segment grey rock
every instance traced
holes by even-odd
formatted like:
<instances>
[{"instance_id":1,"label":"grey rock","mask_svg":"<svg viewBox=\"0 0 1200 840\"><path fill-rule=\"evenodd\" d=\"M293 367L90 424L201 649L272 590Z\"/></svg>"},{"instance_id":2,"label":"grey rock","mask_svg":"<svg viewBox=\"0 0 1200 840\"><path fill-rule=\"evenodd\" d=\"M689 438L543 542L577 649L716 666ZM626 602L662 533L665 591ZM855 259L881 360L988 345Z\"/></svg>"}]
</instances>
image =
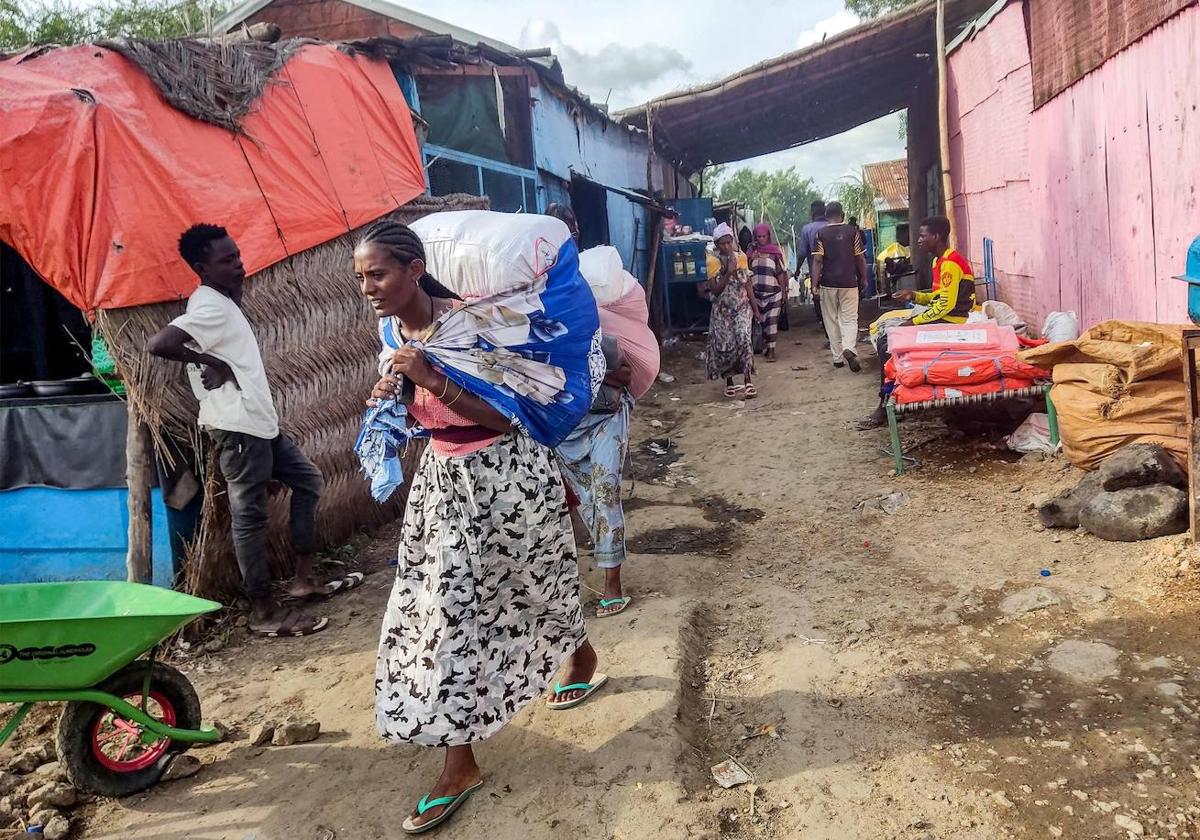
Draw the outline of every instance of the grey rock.
<instances>
[{"instance_id":1,"label":"grey rock","mask_svg":"<svg viewBox=\"0 0 1200 840\"><path fill-rule=\"evenodd\" d=\"M1103 489L1109 492L1128 488L1143 487L1158 484L1165 484L1180 488L1187 488L1186 475L1167 451L1161 446L1154 444L1132 444L1122 448L1102 462L1097 472Z\"/></svg>"},{"instance_id":2,"label":"grey rock","mask_svg":"<svg viewBox=\"0 0 1200 840\"><path fill-rule=\"evenodd\" d=\"M1173 667L1169 659L1164 656L1159 656L1140 663L1139 668L1142 672L1153 670L1168 670Z\"/></svg>"},{"instance_id":3,"label":"grey rock","mask_svg":"<svg viewBox=\"0 0 1200 840\"><path fill-rule=\"evenodd\" d=\"M42 765L35 770L33 776L62 781L66 779L65 770L59 762L53 761Z\"/></svg>"},{"instance_id":4,"label":"grey rock","mask_svg":"<svg viewBox=\"0 0 1200 840\"><path fill-rule=\"evenodd\" d=\"M10 769L22 775L31 773L37 768L51 761L56 760L56 753L52 744L44 744L38 746L27 748L17 755L10 763Z\"/></svg>"},{"instance_id":5,"label":"grey rock","mask_svg":"<svg viewBox=\"0 0 1200 840\"><path fill-rule=\"evenodd\" d=\"M250 731L249 735L250 745L253 747L259 747L271 742L275 733L276 727L275 723L262 723L253 727Z\"/></svg>"},{"instance_id":6,"label":"grey rock","mask_svg":"<svg viewBox=\"0 0 1200 840\"><path fill-rule=\"evenodd\" d=\"M1160 484L1148 487L1132 487L1111 492L1103 491L1094 496L1079 513L1080 524L1093 534L1105 540L1129 542L1181 533L1187 528L1188 514L1187 494L1183 490L1167 485Z\"/></svg>"},{"instance_id":7,"label":"grey rock","mask_svg":"<svg viewBox=\"0 0 1200 840\"><path fill-rule=\"evenodd\" d=\"M1107 600L1111 597L1111 593L1102 586L1092 585L1081 587L1073 591L1072 598L1076 600L1091 604L1100 604Z\"/></svg>"},{"instance_id":8,"label":"grey rock","mask_svg":"<svg viewBox=\"0 0 1200 840\"><path fill-rule=\"evenodd\" d=\"M1041 524L1048 528L1074 528L1078 526L1080 512L1092 499L1096 494L1102 491L1099 474L1094 472L1086 474L1076 486L1065 491L1038 506L1038 517Z\"/></svg>"},{"instance_id":9,"label":"grey rock","mask_svg":"<svg viewBox=\"0 0 1200 840\"><path fill-rule=\"evenodd\" d=\"M69 819L62 815L56 815L43 824L43 837L47 840L66 840L71 834L71 825Z\"/></svg>"},{"instance_id":10,"label":"grey rock","mask_svg":"<svg viewBox=\"0 0 1200 840\"><path fill-rule=\"evenodd\" d=\"M1135 836L1144 836L1145 830L1143 825L1133 818L1126 815L1118 815L1113 819L1116 826Z\"/></svg>"},{"instance_id":11,"label":"grey rock","mask_svg":"<svg viewBox=\"0 0 1200 840\"><path fill-rule=\"evenodd\" d=\"M61 812L55 809L44 806L40 806L31 810L28 816L28 823L32 825L40 825L44 827L53 821L62 817Z\"/></svg>"},{"instance_id":12,"label":"grey rock","mask_svg":"<svg viewBox=\"0 0 1200 840\"><path fill-rule=\"evenodd\" d=\"M1060 643L1051 650L1047 663L1049 668L1073 680L1081 682L1097 682L1118 673L1118 661L1121 652L1105 643L1069 640Z\"/></svg>"},{"instance_id":13,"label":"grey rock","mask_svg":"<svg viewBox=\"0 0 1200 840\"><path fill-rule=\"evenodd\" d=\"M0 771L0 797L6 796L17 788L21 780L15 773Z\"/></svg>"},{"instance_id":14,"label":"grey rock","mask_svg":"<svg viewBox=\"0 0 1200 840\"><path fill-rule=\"evenodd\" d=\"M320 724L317 720L303 720L295 718L291 718L275 729L272 744L276 746L283 746L311 742L319 736Z\"/></svg>"},{"instance_id":15,"label":"grey rock","mask_svg":"<svg viewBox=\"0 0 1200 840\"><path fill-rule=\"evenodd\" d=\"M1177 683L1173 682L1164 682L1156 685L1155 690L1161 696L1171 699L1178 699L1182 697L1183 693L1183 687Z\"/></svg>"},{"instance_id":16,"label":"grey rock","mask_svg":"<svg viewBox=\"0 0 1200 840\"><path fill-rule=\"evenodd\" d=\"M65 808L74 806L78 801L78 793L71 785L51 780L28 795L28 807L33 811L39 806L47 806L55 808Z\"/></svg>"},{"instance_id":17,"label":"grey rock","mask_svg":"<svg viewBox=\"0 0 1200 840\"><path fill-rule=\"evenodd\" d=\"M1060 604L1060 599L1056 593L1043 587L1036 586L1015 593L1004 599L1000 605L1000 611L1007 615L1017 615L1031 612L1055 605Z\"/></svg>"},{"instance_id":18,"label":"grey rock","mask_svg":"<svg viewBox=\"0 0 1200 840\"><path fill-rule=\"evenodd\" d=\"M870 632L872 628L870 623L864 619L858 619L848 624L848 630L853 633L861 634Z\"/></svg>"},{"instance_id":19,"label":"grey rock","mask_svg":"<svg viewBox=\"0 0 1200 840\"><path fill-rule=\"evenodd\" d=\"M194 756L185 753L175 756L167 767L160 780L165 782L187 778L196 774L202 767L201 761Z\"/></svg>"}]
</instances>

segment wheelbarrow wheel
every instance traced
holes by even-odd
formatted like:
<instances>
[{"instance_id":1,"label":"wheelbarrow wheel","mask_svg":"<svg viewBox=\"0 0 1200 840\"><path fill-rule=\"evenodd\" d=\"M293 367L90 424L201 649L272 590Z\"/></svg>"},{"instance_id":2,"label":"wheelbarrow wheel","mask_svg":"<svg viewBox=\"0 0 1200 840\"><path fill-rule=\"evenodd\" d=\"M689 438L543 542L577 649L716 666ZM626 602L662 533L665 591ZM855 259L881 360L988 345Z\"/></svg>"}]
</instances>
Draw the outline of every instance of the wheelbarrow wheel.
<instances>
[{"instance_id":1,"label":"wheelbarrow wheel","mask_svg":"<svg viewBox=\"0 0 1200 840\"><path fill-rule=\"evenodd\" d=\"M69 701L60 716L57 732L58 754L70 781L75 787L108 797L124 797L143 790L158 782L165 768L167 755L187 750L189 744L162 738L148 744L141 739L143 727L120 716L104 705L82 701ZM145 677L149 675L149 692L146 709L150 716L171 726L183 729L199 729L202 722L199 698L187 677L175 669L160 662L138 659L99 684L96 689L119 697L140 708Z\"/></svg>"}]
</instances>

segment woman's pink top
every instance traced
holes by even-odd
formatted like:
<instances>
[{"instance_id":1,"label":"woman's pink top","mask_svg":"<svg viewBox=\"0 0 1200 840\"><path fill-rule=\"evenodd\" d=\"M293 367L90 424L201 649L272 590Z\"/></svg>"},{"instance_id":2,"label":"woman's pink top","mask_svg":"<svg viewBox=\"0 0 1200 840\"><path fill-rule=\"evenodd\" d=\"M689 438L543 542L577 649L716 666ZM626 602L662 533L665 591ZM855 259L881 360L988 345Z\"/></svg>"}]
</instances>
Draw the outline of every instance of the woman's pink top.
<instances>
[{"instance_id":1,"label":"woman's pink top","mask_svg":"<svg viewBox=\"0 0 1200 840\"><path fill-rule=\"evenodd\" d=\"M477 424L459 414L438 399L436 395L422 387L416 387L413 401L408 410L415 420L431 432L431 446L437 454L448 457L461 457L483 449L502 436ZM457 393L457 387L452 385L450 391Z\"/></svg>"}]
</instances>

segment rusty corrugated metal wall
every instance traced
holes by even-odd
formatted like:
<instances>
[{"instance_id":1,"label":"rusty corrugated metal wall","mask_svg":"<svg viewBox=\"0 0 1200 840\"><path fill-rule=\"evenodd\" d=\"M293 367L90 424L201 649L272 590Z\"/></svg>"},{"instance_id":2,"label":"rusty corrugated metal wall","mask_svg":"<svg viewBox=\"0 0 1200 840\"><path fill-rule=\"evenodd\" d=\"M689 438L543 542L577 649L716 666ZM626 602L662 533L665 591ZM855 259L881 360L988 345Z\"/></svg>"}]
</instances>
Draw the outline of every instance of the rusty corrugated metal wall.
<instances>
[{"instance_id":1,"label":"rusty corrugated metal wall","mask_svg":"<svg viewBox=\"0 0 1200 840\"><path fill-rule=\"evenodd\" d=\"M1084 327L1112 317L1177 323L1186 320L1185 286L1171 276L1181 273L1187 245L1200 231L1200 62L1193 60L1200 37L1200 7L1191 7L1162 25L1033 112L1033 81L1020 4L1014 3L950 57L952 157L960 247L982 271L982 237L993 238L1002 298L1038 325L1050 310L1076 310Z\"/></svg>"},{"instance_id":2,"label":"rusty corrugated metal wall","mask_svg":"<svg viewBox=\"0 0 1200 840\"><path fill-rule=\"evenodd\" d=\"M1035 108L1040 106L1185 7L1194 4L1197 0L1035 0L1029 3L1029 26L1032 44L1033 88ZM1178 54L1179 59L1196 58L1194 52Z\"/></svg>"}]
</instances>

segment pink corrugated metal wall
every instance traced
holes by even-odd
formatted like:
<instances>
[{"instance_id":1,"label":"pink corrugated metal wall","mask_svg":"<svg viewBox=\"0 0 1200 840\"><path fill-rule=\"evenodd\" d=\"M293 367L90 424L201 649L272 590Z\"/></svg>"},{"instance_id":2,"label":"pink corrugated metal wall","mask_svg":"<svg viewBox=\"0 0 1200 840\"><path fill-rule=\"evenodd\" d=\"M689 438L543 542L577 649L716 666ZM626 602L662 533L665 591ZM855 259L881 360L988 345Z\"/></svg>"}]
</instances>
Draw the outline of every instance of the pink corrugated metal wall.
<instances>
[{"instance_id":1,"label":"pink corrugated metal wall","mask_svg":"<svg viewBox=\"0 0 1200 840\"><path fill-rule=\"evenodd\" d=\"M993 238L999 296L1028 317L1038 310L1033 276L1030 221L1031 201L1029 162L1029 116L1033 106L1030 59L1026 44L1024 19L1020 3L1011 3L977 35L949 56L948 65L951 166L955 193L954 208L959 249L974 263L977 276L983 277L983 237Z\"/></svg>"},{"instance_id":2,"label":"pink corrugated metal wall","mask_svg":"<svg viewBox=\"0 0 1200 840\"><path fill-rule=\"evenodd\" d=\"M961 248L982 272L982 236L993 238L1002 297L1037 324L1049 310L1075 309L1084 327L1113 317L1164 322L1186 322L1186 288L1170 276L1181 273L1187 244L1200 232L1200 64L1194 60L1196 43L1200 43L1200 7L1190 7L1115 56L1031 114L1032 88L1021 4L1013 3L950 57L950 117L956 217Z\"/></svg>"}]
</instances>

